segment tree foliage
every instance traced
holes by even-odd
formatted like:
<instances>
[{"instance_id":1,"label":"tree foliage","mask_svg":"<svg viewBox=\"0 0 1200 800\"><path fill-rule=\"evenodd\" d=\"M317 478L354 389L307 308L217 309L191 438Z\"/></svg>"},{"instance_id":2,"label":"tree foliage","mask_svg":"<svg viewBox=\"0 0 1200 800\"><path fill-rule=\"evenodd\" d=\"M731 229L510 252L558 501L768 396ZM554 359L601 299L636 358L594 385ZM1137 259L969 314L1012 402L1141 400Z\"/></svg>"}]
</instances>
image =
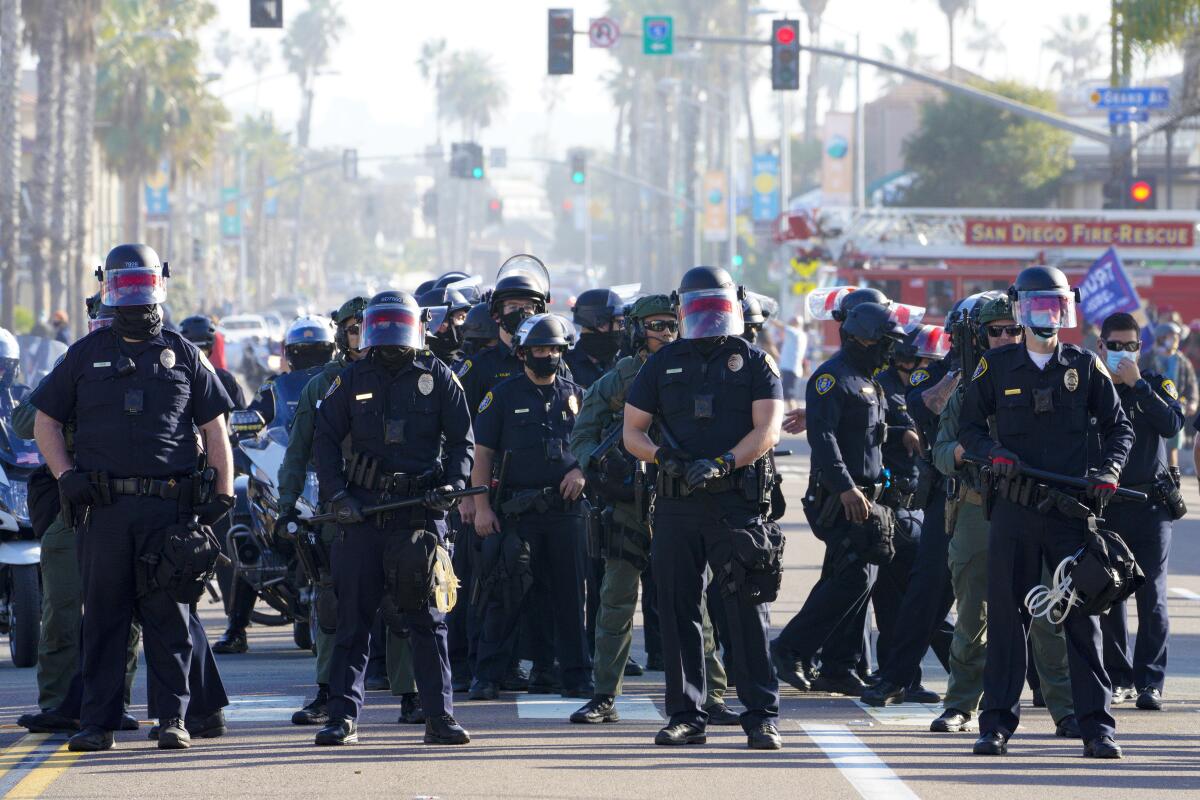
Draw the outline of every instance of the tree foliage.
<instances>
[{"instance_id":1,"label":"tree foliage","mask_svg":"<svg viewBox=\"0 0 1200 800\"><path fill-rule=\"evenodd\" d=\"M910 206L951 207L1043 207L1055 194L1060 178L1072 166L1069 154L1071 134L959 95L950 95L939 101L928 102L922 107L920 128L903 146L906 167L917 175L914 182L904 195L903 204ZM1008 82L988 85L993 92L1042 108L1052 109L1054 105L1051 93Z\"/></svg>"}]
</instances>

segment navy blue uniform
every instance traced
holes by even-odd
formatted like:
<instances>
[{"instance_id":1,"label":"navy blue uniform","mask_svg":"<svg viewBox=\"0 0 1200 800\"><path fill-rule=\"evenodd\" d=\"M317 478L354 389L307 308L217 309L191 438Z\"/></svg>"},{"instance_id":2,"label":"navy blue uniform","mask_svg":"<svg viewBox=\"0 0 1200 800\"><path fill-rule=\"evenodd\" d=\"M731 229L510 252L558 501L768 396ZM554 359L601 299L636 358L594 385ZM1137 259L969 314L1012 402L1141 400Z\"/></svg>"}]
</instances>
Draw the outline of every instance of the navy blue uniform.
<instances>
[{"instance_id":1,"label":"navy blue uniform","mask_svg":"<svg viewBox=\"0 0 1200 800\"><path fill-rule=\"evenodd\" d=\"M348 484L344 473L343 444L347 437L350 454L376 457L379 475L403 474L415 482L409 493L448 484L460 489L466 486L474 457L470 417L461 386L448 368L427 349L416 353L412 362L393 374L370 358L350 364L336 378L318 408L313 447L322 501L346 489L365 507L387 502L388 495L373 488ZM372 516L363 523L341 526L333 551L333 581L337 599L336 643L330 668L330 718L357 718L362 706L371 632L385 591L383 558L389 539L423 529L444 534L443 515L420 507L393 513L382 525ZM428 718L453 714L445 615L437 611L431 602L424 610L404 614L412 641L415 681Z\"/></svg>"},{"instance_id":2,"label":"navy blue uniform","mask_svg":"<svg viewBox=\"0 0 1200 800\"><path fill-rule=\"evenodd\" d=\"M1167 567L1173 528L1170 514L1156 494L1154 484L1171 479L1168 475L1165 441L1177 435L1184 423L1184 415L1174 383L1160 374L1146 372L1134 386L1120 385L1116 388L1124 410L1134 428L1135 440L1122 474L1122 485L1151 494L1149 504L1125 502L1115 497L1106 510L1105 527L1117 532L1130 548L1147 580L1135 595L1139 625L1134 649L1130 649L1126 603L1100 617L1104 640L1105 667L1114 687L1155 688L1161 692L1164 687L1169 627L1167 596Z\"/></svg>"},{"instance_id":3,"label":"navy blue uniform","mask_svg":"<svg viewBox=\"0 0 1200 800\"><path fill-rule=\"evenodd\" d=\"M580 502L563 500L559 491L562 479L578 465L567 444L581 402L583 391L571 381L557 376L551 385L538 386L523 372L498 384L482 398L475 421L476 442L494 451L496 459L510 458L496 512L502 533L484 538L479 564L491 564L506 560L516 549L528 551L532 582L519 607L506 603L503 591L492 591L479 599L483 605L476 674L481 681L500 682L510 664L522 609L529 609L552 620L552 644L547 640L545 626L532 625L534 668L549 668L557 656L564 691L585 690L591 683L591 665L584 637L583 600L583 522ZM503 506L514 494L547 488L544 508L531 508L518 515L504 514Z\"/></svg>"},{"instance_id":4,"label":"navy blue uniform","mask_svg":"<svg viewBox=\"0 0 1200 800\"><path fill-rule=\"evenodd\" d=\"M495 345L484 349L462 361L456 373L462 384L471 413L475 415L486 393L503 380L524 374L524 365L510 347L502 341ZM572 372L564 360L558 372L558 377L573 380Z\"/></svg>"},{"instance_id":5,"label":"navy blue uniform","mask_svg":"<svg viewBox=\"0 0 1200 800\"><path fill-rule=\"evenodd\" d=\"M1043 370L1034 363L1022 342L986 352L976 368L964 399L959 440L968 454L984 456L996 445L989 432L988 417L994 416L999 444L1031 467L1081 478L1088 473L1089 428L1101 438L1096 464L1109 466L1119 474L1133 445L1134 434L1108 373L1093 354L1060 342ZM1010 736L1019 724L1020 694L1025 681L1029 616L1023 601L1028 590L1039 583L1045 558L1052 568L1079 549L1087 523L1051 511L1045 514L999 497L991 513L988 555L988 637L980 731ZM1074 707L1085 741L1115 734L1115 722L1110 714L1111 686L1103 665L1099 619L1072 612L1064 620Z\"/></svg>"},{"instance_id":6,"label":"navy blue uniform","mask_svg":"<svg viewBox=\"0 0 1200 800\"><path fill-rule=\"evenodd\" d=\"M704 728L709 716L702 709L706 693L700 602L704 599L706 566L712 557L728 549L731 527L743 528L760 523L758 505L738 490L714 491L701 489L686 497L669 497L660 492L654 508L651 560L657 586L666 684L666 708L671 724L689 723ZM759 400L783 400L778 368L768 356L739 337L728 337L706 354L693 340L677 340L651 355L636 377L627 396L627 404L654 416L693 458L716 459L732 449L753 430L752 404ZM769 606L747 604L737 596L722 596L737 672L737 695L744 708L741 723L747 732L778 717L778 683L767 650Z\"/></svg>"},{"instance_id":7,"label":"navy blue uniform","mask_svg":"<svg viewBox=\"0 0 1200 800\"><path fill-rule=\"evenodd\" d=\"M878 382L853 366L840 351L814 371L806 387L807 436L811 449L811 479L836 496L856 486L864 488L869 498L883 480L883 445L889 431L887 398ZM791 661L811 661L814 654L824 647L822 673L840 674L848 671L856 659L858 634L877 571L856 554L847 534L851 525L842 513L835 523L824 529L813 528L813 533L827 545L821 578L813 588L800 611L789 622L776 640L781 654ZM903 424L897 424L894 436L902 435Z\"/></svg>"},{"instance_id":8,"label":"navy blue uniform","mask_svg":"<svg viewBox=\"0 0 1200 800\"><path fill-rule=\"evenodd\" d=\"M595 359L590 355L579 348L573 348L566 353L564 360L570 370L571 379L583 389L587 389L606 372L611 368L611 364L607 365Z\"/></svg>"},{"instance_id":9,"label":"navy blue uniform","mask_svg":"<svg viewBox=\"0 0 1200 800\"><path fill-rule=\"evenodd\" d=\"M244 396L241 387L232 373L225 369L218 367L214 367L215 371L220 382L230 399L233 405L234 410L243 409L246 407Z\"/></svg>"},{"instance_id":10,"label":"navy blue uniform","mask_svg":"<svg viewBox=\"0 0 1200 800\"><path fill-rule=\"evenodd\" d=\"M232 410L232 404L210 364L192 344L168 329L144 342L126 342L109 328L95 331L72 345L63 359L32 394L31 401L38 410L59 422L75 419L75 465L81 472L105 472L112 478L186 479L196 472L199 450L195 429ZM173 602L161 589L137 597L135 574L140 556L161 551L163 530L191 516L192 497L188 494L174 499L141 495L114 495L110 506L93 505L80 527L78 537L84 609L81 660L83 684L80 724L116 731L122 718L126 652L129 628L135 613L142 622L147 663L159 686L157 710L161 718L184 717L190 695L188 675L194 646L207 648L207 642L194 642L189 634L189 606Z\"/></svg>"}]
</instances>

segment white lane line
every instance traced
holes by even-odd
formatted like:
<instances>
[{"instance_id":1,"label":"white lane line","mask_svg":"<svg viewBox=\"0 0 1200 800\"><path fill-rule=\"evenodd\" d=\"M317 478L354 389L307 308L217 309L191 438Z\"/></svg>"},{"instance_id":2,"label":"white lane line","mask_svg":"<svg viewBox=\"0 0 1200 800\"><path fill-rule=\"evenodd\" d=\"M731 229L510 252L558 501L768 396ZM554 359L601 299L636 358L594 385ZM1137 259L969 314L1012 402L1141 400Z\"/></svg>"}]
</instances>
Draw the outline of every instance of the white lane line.
<instances>
[{"instance_id":1,"label":"white lane line","mask_svg":"<svg viewBox=\"0 0 1200 800\"><path fill-rule=\"evenodd\" d=\"M1173 587L1169 589L1169 594L1173 595L1180 598L1190 600L1200 600L1200 594L1184 588Z\"/></svg>"},{"instance_id":2,"label":"white lane line","mask_svg":"<svg viewBox=\"0 0 1200 800\"><path fill-rule=\"evenodd\" d=\"M290 720L294 711L304 705L305 698L301 696L269 695L235 695L230 697L230 705L223 710L228 721L251 722L265 722Z\"/></svg>"},{"instance_id":3,"label":"white lane line","mask_svg":"<svg viewBox=\"0 0 1200 800\"><path fill-rule=\"evenodd\" d=\"M856 699L854 703L876 721L883 725L889 725L928 728L929 724L940 715L944 710L941 704L902 703L879 707L870 706Z\"/></svg>"},{"instance_id":4,"label":"white lane line","mask_svg":"<svg viewBox=\"0 0 1200 800\"><path fill-rule=\"evenodd\" d=\"M582 705L581 701L570 699L561 699L554 695L532 695L524 694L517 697L518 716L522 719L553 719L567 721L572 713ZM663 718L651 700L644 697L617 697L616 707L623 721L647 721L662 722Z\"/></svg>"},{"instance_id":5,"label":"white lane line","mask_svg":"<svg viewBox=\"0 0 1200 800\"><path fill-rule=\"evenodd\" d=\"M813 722L800 724L804 731L825 754L864 800L914 800L919 797L868 747L843 725Z\"/></svg>"}]
</instances>

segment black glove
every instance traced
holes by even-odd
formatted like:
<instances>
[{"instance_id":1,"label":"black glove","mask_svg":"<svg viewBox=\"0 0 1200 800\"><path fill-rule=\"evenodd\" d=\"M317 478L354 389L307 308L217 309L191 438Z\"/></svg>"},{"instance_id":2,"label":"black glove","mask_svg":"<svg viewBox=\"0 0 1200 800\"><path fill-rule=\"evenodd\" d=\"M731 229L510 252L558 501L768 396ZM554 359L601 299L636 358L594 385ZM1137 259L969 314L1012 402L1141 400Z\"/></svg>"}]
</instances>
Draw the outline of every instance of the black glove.
<instances>
[{"instance_id":1,"label":"black glove","mask_svg":"<svg viewBox=\"0 0 1200 800\"><path fill-rule=\"evenodd\" d=\"M365 521L362 506L357 499L346 490L341 490L331 500L331 511L334 515L337 523L343 525L356 524Z\"/></svg>"},{"instance_id":2,"label":"black glove","mask_svg":"<svg viewBox=\"0 0 1200 800\"><path fill-rule=\"evenodd\" d=\"M993 471L997 476L1008 478L1018 476L1020 469L1020 461L1016 454L996 444L990 451L989 456Z\"/></svg>"},{"instance_id":3,"label":"black glove","mask_svg":"<svg viewBox=\"0 0 1200 800\"><path fill-rule=\"evenodd\" d=\"M714 459L699 459L692 462L689 466L686 473L686 482L689 488L694 490L702 486L708 480L726 475L732 470L732 461L728 455Z\"/></svg>"},{"instance_id":4,"label":"black glove","mask_svg":"<svg viewBox=\"0 0 1200 800\"><path fill-rule=\"evenodd\" d=\"M687 467L692 458L689 454L674 448L665 446L659 448L655 454L655 462L666 475L672 478L678 479L683 477L687 471Z\"/></svg>"},{"instance_id":5,"label":"black glove","mask_svg":"<svg viewBox=\"0 0 1200 800\"><path fill-rule=\"evenodd\" d=\"M629 461L622 452L618 448L614 447L609 450L601 460L601 467L610 480L619 482L629 477L632 471Z\"/></svg>"},{"instance_id":6,"label":"black glove","mask_svg":"<svg viewBox=\"0 0 1200 800\"><path fill-rule=\"evenodd\" d=\"M303 523L298 511L293 506L283 510L278 518L274 529L275 535L286 540L291 541L295 539L300 530Z\"/></svg>"},{"instance_id":7,"label":"black glove","mask_svg":"<svg viewBox=\"0 0 1200 800\"><path fill-rule=\"evenodd\" d=\"M1104 467L1092 475L1088 476L1088 486L1086 493L1088 497L1106 503L1115 495L1118 487L1119 477L1115 469L1108 467Z\"/></svg>"},{"instance_id":8,"label":"black glove","mask_svg":"<svg viewBox=\"0 0 1200 800\"><path fill-rule=\"evenodd\" d=\"M444 512L451 510L458 503L458 498L449 498L445 494L455 490L454 485L445 485L426 492L424 502L427 508L435 511Z\"/></svg>"},{"instance_id":9,"label":"black glove","mask_svg":"<svg viewBox=\"0 0 1200 800\"><path fill-rule=\"evenodd\" d=\"M89 506L99 503L100 497L88 474L72 469L63 473L58 480L58 487L62 501L73 506Z\"/></svg>"},{"instance_id":10,"label":"black glove","mask_svg":"<svg viewBox=\"0 0 1200 800\"><path fill-rule=\"evenodd\" d=\"M193 508L193 512L202 525L213 526L223 519L234 507L235 499L228 495L216 495L208 502Z\"/></svg>"}]
</instances>

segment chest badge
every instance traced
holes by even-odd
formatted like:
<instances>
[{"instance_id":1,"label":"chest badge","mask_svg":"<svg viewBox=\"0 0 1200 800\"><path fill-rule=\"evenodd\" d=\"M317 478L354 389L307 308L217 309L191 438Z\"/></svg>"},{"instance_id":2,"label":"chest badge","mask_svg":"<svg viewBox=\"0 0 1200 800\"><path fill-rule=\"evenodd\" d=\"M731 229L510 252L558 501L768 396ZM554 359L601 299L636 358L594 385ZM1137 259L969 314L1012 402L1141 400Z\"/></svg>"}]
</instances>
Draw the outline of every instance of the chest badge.
<instances>
[{"instance_id":1,"label":"chest badge","mask_svg":"<svg viewBox=\"0 0 1200 800\"><path fill-rule=\"evenodd\" d=\"M567 405L570 410L573 414L577 414L579 410L579 402L577 397L573 394L568 396Z\"/></svg>"},{"instance_id":2,"label":"chest badge","mask_svg":"<svg viewBox=\"0 0 1200 800\"><path fill-rule=\"evenodd\" d=\"M829 372L816 377L815 389L819 395L823 395L829 392L836 383L836 379Z\"/></svg>"},{"instance_id":3,"label":"chest badge","mask_svg":"<svg viewBox=\"0 0 1200 800\"><path fill-rule=\"evenodd\" d=\"M423 373L419 378L417 382L418 389L422 395L428 396L433 392L434 386L434 380L431 374L427 373Z\"/></svg>"},{"instance_id":4,"label":"chest badge","mask_svg":"<svg viewBox=\"0 0 1200 800\"><path fill-rule=\"evenodd\" d=\"M1073 392L1077 390L1079 386L1079 375L1076 369L1070 368L1064 373L1064 384L1068 391Z\"/></svg>"},{"instance_id":5,"label":"chest badge","mask_svg":"<svg viewBox=\"0 0 1200 800\"><path fill-rule=\"evenodd\" d=\"M170 369L174 367L176 363L176 356L173 350L169 349L161 350L159 360L163 368Z\"/></svg>"},{"instance_id":6,"label":"chest badge","mask_svg":"<svg viewBox=\"0 0 1200 800\"><path fill-rule=\"evenodd\" d=\"M744 358L739 354L736 353L731 355L727 361L727 367L730 372L735 373L739 372L744 367Z\"/></svg>"}]
</instances>

